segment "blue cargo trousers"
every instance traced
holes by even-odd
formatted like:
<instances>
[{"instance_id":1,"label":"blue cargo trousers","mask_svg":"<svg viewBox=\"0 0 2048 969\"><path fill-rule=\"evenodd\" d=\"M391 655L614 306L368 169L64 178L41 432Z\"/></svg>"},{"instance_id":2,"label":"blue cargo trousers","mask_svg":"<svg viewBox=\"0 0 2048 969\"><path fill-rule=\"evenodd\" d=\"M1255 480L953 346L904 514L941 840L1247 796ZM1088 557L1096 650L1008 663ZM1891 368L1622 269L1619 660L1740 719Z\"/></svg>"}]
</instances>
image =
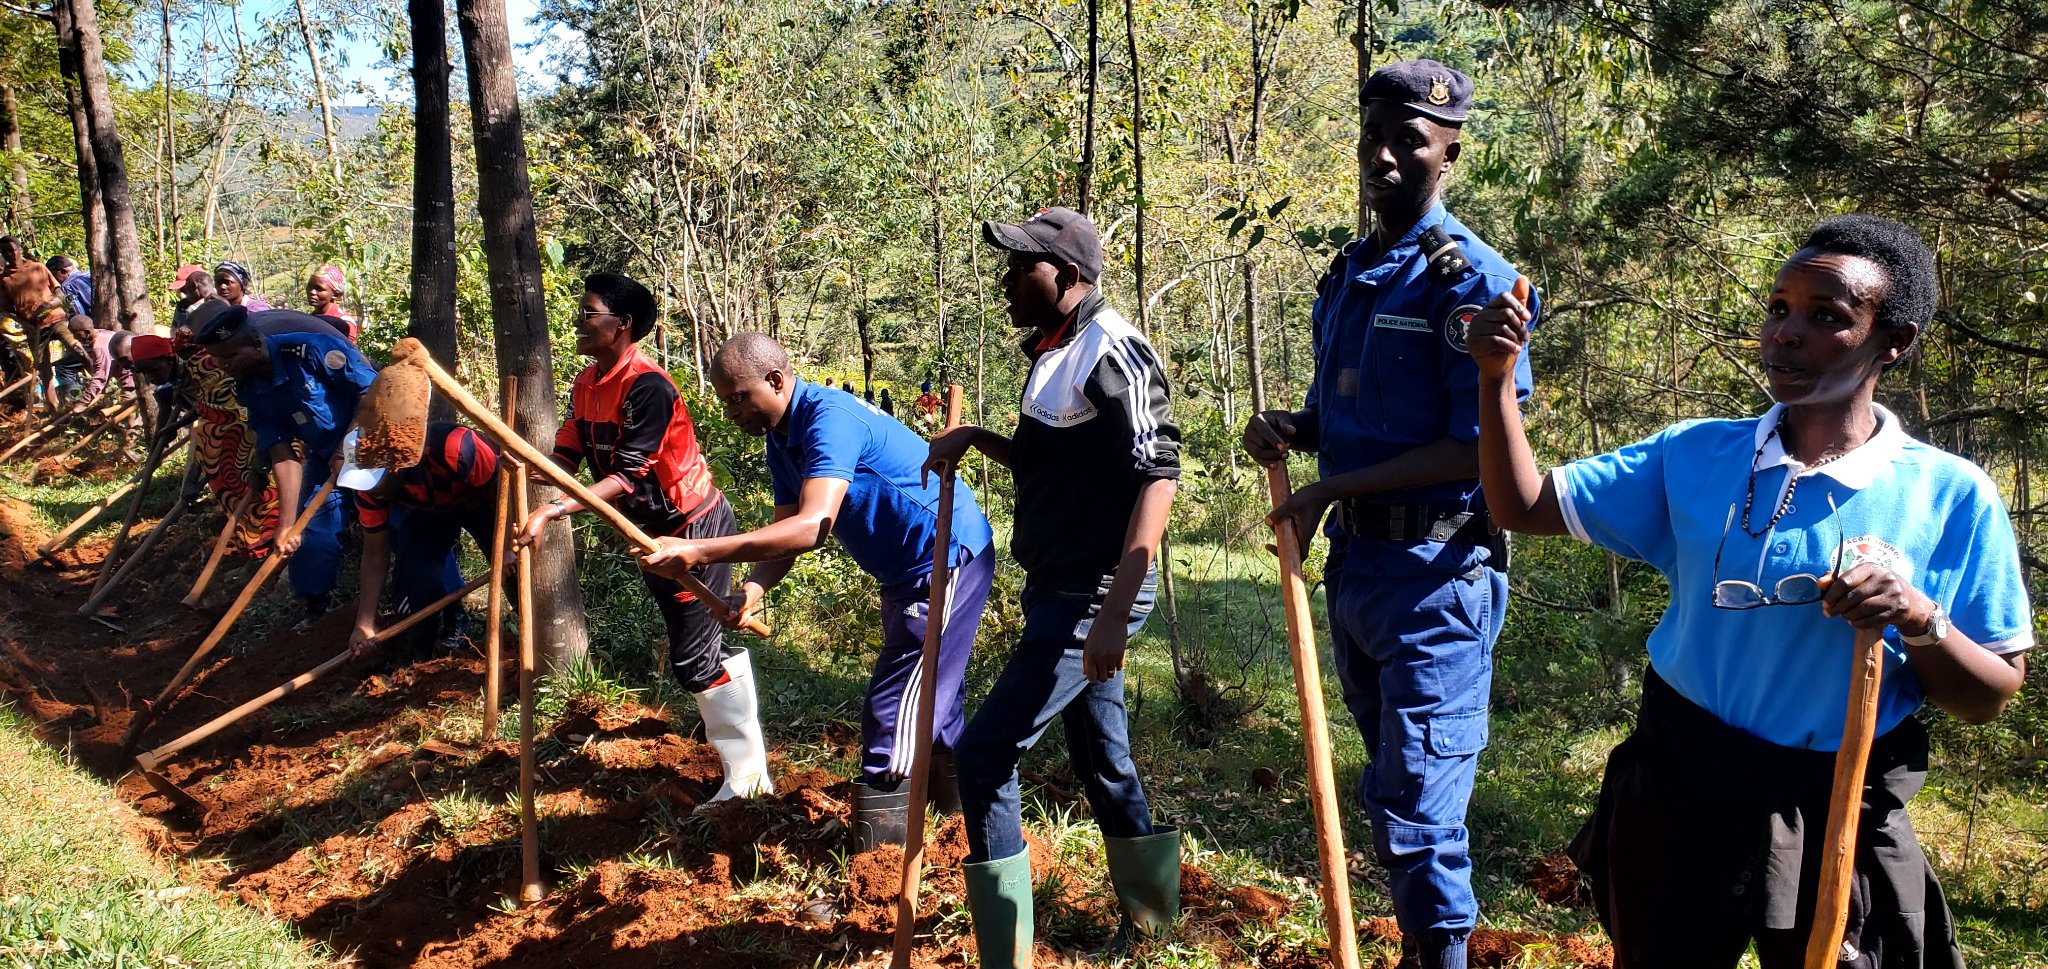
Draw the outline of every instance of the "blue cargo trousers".
<instances>
[{"instance_id":1,"label":"blue cargo trousers","mask_svg":"<svg viewBox=\"0 0 2048 969\"><path fill-rule=\"evenodd\" d=\"M1359 780L1357 796L1371 823L1376 859L1387 870L1395 915L1406 939L1461 939L1476 925L1477 905L1472 888L1466 811L1474 786L1478 755L1486 745L1493 646L1506 616L1506 575L1467 556L1420 556L1409 546L1353 539L1333 547L1326 571L1333 654L1346 705L1361 730L1370 761ZM1417 568L1419 559L1464 563L1462 572Z\"/></svg>"}]
</instances>

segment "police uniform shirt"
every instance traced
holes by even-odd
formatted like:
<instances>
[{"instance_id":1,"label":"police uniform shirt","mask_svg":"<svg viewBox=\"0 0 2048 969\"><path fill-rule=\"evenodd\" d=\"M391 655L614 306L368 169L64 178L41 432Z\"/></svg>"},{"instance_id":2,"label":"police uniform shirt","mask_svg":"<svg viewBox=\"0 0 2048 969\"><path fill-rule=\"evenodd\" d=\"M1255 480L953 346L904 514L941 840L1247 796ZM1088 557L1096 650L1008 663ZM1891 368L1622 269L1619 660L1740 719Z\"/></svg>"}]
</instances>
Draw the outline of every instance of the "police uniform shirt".
<instances>
[{"instance_id":1,"label":"police uniform shirt","mask_svg":"<svg viewBox=\"0 0 2048 969\"><path fill-rule=\"evenodd\" d=\"M1312 317L1316 370L1305 404L1318 414L1321 477L1327 478L1371 466L1446 437L1472 444L1478 440L1478 370L1465 345L1469 319L1496 296L1511 290L1519 274L1504 257L1480 240L1437 203L1380 257L1369 257L1370 238L1352 246L1321 284ZM1479 491L1476 477L1373 495L1370 500L1387 503L1466 502ZM1533 383L1526 353L1516 364L1517 399L1528 396ZM1425 245L1439 234L1462 251L1463 265L1441 244ZM1532 295L1531 312L1540 305Z\"/></svg>"},{"instance_id":2,"label":"police uniform shirt","mask_svg":"<svg viewBox=\"0 0 2048 969\"><path fill-rule=\"evenodd\" d=\"M1686 421L1621 450L1569 463L1550 473L1565 523L1574 537L1657 568L1669 582L1672 599L1647 644L1653 666L1680 694L1730 725L1781 746L1831 752L1840 746L1855 630L1843 619L1824 616L1818 603L1733 610L1713 606L1714 560L1725 531L1718 578L1752 582L1770 594L1787 575L1829 573L1839 547L1844 571L1865 560L1889 568L1948 611L1954 628L1993 653L2012 654L2033 646L2031 616L2014 534L1994 484L1977 465L1907 436L1896 417L1879 406L1880 431L1849 454L1808 470L1785 452L1773 430L1784 407L1778 404L1759 419ZM1878 731L1888 731L1924 704L1924 694L1895 628L1886 629ZM1797 474L1792 504L1774 527L1751 539L1739 521L1753 458L1757 467L1750 526L1762 529Z\"/></svg>"},{"instance_id":3,"label":"police uniform shirt","mask_svg":"<svg viewBox=\"0 0 2048 969\"><path fill-rule=\"evenodd\" d=\"M370 385L377 371L346 339L329 329L326 333L292 332L261 336L273 369L269 376L245 379L237 383L237 397L247 410L259 451L291 440L303 443L307 457L324 459L333 453L353 420L358 398Z\"/></svg>"}]
</instances>

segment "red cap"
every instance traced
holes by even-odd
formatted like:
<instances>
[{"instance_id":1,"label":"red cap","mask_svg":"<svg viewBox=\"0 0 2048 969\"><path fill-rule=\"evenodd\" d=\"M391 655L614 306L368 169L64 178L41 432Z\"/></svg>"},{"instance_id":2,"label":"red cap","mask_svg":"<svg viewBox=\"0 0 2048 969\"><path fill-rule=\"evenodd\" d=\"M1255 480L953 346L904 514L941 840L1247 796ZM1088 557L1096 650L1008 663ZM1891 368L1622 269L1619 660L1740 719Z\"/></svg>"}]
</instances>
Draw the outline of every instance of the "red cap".
<instances>
[{"instance_id":1,"label":"red cap","mask_svg":"<svg viewBox=\"0 0 2048 969\"><path fill-rule=\"evenodd\" d=\"M182 291L189 277L194 273L207 274L205 267L195 264L186 264L179 267L176 272L172 283L168 288L172 292Z\"/></svg>"},{"instance_id":2,"label":"red cap","mask_svg":"<svg viewBox=\"0 0 2048 969\"><path fill-rule=\"evenodd\" d=\"M129 342L129 354L131 362L139 362L159 357L171 356L175 351L171 339L155 335L138 335Z\"/></svg>"}]
</instances>

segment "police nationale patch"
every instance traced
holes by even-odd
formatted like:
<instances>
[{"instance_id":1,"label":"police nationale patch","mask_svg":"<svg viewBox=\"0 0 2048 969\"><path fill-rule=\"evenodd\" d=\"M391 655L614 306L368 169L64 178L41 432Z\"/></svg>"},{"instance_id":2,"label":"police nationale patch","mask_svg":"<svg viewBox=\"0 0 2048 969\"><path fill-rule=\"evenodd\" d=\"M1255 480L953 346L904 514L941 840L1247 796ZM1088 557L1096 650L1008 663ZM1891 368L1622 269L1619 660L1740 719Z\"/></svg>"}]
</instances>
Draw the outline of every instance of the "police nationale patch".
<instances>
[{"instance_id":1,"label":"police nationale patch","mask_svg":"<svg viewBox=\"0 0 2048 969\"><path fill-rule=\"evenodd\" d=\"M323 359L324 365L331 370L341 370L347 365L347 357L345 353L338 349L327 351Z\"/></svg>"},{"instance_id":2,"label":"police nationale patch","mask_svg":"<svg viewBox=\"0 0 2048 969\"><path fill-rule=\"evenodd\" d=\"M1430 326L1424 319L1383 314L1376 314L1373 320L1373 328L1387 328L1417 332L1430 332Z\"/></svg>"},{"instance_id":3,"label":"police nationale patch","mask_svg":"<svg viewBox=\"0 0 2048 969\"><path fill-rule=\"evenodd\" d=\"M1912 565L1910 559L1899 549L1880 537L1865 535L1846 539L1842 552L1842 571L1846 572L1855 565L1867 562L1890 571L1906 579L1912 579Z\"/></svg>"},{"instance_id":4,"label":"police nationale patch","mask_svg":"<svg viewBox=\"0 0 2048 969\"><path fill-rule=\"evenodd\" d=\"M1473 320L1483 307L1475 304L1465 304L1457 307L1448 314L1443 332L1446 342L1455 350L1462 353L1469 353L1468 342L1469 328Z\"/></svg>"}]
</instances>

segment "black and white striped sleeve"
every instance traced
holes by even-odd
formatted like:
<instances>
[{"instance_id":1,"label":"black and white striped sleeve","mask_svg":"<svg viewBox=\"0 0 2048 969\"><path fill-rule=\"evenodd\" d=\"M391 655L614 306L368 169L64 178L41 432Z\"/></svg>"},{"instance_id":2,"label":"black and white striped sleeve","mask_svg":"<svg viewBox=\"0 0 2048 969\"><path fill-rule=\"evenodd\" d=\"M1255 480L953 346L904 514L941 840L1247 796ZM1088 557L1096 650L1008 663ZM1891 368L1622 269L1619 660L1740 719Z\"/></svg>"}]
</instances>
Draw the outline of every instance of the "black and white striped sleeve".
<instances>
[{"instance_id":1,"label":"black and white striped sleeve","mask_svg":"<svg viewBox=\"0 0 2048 969\"><path fill-rule=\"evenodd\" d=\"M1130 443L1129 455L1132 469L1140 478L1179 478L1180 433L1171 416L1169 387L1162 366L1148 343L1141 338L1126 338L1117 340L1099 362L1091 379L1090 393Z\"/></svg>"}]
</instances>

